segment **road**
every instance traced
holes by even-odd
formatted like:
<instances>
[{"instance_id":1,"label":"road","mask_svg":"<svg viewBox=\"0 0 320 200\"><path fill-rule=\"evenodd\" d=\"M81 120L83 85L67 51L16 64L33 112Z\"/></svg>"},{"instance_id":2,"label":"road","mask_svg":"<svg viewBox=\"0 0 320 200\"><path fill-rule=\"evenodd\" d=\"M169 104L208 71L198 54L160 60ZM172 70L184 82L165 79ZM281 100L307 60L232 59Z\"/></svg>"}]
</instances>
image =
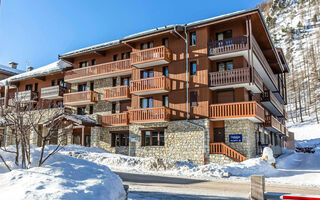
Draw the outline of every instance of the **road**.
<instances>
[{"instance_id":1,"label":"road","mask_svg":"<svg viewBox=\"0 0 320 200\"><path fill-rule=\"evenodd\" d=\"M129 199L150 199L154 200L163 199L188 199L192 200L199 199L199 200L206 199L237 200L248 199L248 196L250 188L250 182L243 182L239 183L222 180L206 180L183 178L160 176L116 172L122 179L125 184L129 185L130 188ZM320 195L320 191L319 188L313 188L283 185L274 185L266 184L266 192L286 193L303 194L309 194Z\"/></svg>"}]
</instances>

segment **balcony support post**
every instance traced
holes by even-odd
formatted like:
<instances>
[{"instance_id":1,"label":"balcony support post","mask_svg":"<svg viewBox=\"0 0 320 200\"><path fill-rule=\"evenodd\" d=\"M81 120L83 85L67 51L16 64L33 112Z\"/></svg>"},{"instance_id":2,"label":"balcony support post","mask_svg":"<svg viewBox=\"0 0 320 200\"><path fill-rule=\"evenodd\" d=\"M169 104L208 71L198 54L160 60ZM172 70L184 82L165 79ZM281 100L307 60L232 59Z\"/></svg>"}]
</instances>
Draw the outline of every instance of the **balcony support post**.
<instances>
[{"instance_id":1,"label":"balcony support post","mask_svg":"<svg viewBox=\"0 0 320 200\"><path fill-rule=\"evenodd\" d=\"M81 127L82 131L82 133L81 140L82 138L81 145L84 146L85 146L84 143L85 142L84 137L84 126Z\"/></svg>"}]
</instances>

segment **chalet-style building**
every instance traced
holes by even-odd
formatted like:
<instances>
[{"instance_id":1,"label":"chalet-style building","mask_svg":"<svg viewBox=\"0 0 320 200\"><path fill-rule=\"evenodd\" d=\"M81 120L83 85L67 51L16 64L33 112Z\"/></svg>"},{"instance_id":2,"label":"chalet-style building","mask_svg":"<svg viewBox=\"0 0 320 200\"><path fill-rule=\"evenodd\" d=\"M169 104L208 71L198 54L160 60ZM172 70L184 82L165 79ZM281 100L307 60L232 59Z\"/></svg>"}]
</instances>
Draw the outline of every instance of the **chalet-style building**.
<instances>
[{"instance_id":1,"label":"chalet-style building","mask_svg":"<svg viewBox=\"0 0 320 200\"><path fill-rule=\"evenodd\" d=\"M150 30L128 36L121 39L77 50L60 55L61 62L71 63L71 65L58 72L50 72L37 78L13 79L10 84L20 83L15 85L19 92L29 92L31 97L33 92L41 92L40 99L48 92L55 103L72 109L74 116L84 115L95 120L97 125L84 126L80 129L73 129L69 143L100 147L113 152L142 157L156 157L180 160L189 160L197 164L210 163L226 163L254 157L261 152L261 147L270 143L274 146L274 153L280 155L284 140L288 133L285 124L287 116L284 106L287 102L286 85L286 74L289 70L282 50L274 46L262 15L258 9L247 10L181 25L171 25ZM53 90L57 92L62 82L67 89L62 93L51 94Z\"/></svg>"}]
</instances>

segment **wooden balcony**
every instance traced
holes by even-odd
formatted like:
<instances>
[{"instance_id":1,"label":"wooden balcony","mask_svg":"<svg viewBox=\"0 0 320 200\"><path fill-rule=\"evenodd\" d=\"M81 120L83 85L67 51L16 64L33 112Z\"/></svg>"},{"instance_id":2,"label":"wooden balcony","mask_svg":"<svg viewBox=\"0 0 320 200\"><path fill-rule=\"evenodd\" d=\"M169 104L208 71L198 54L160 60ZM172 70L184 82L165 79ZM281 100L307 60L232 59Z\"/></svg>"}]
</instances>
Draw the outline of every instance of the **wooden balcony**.
<instances>
[{"instance_id":1,"label":"wooden balcony","mask_svg":"<svg viewBox=\"0 0 320 200\"><path fill-rule=\"evenodd\" d=\"M261 78L254 68L246 67L245 68L241 68L230 70L218 72L213 72L209 73L209 86L211 90L223 89L228 88L236 88L245 87L247 90L252 91L255 93L261 93L263 90L263 82Z\"/></svg>"},{"instance_id":2,"label":"wooden balcony","mask_svg":"<svg viewBox=\"0 0 320 200\"><path fill-rule=\"evenodd\" d=\"M64 105L77 106L82 105L93 104L97 102L98 100L98 93L94 91L80 91L82 92L78 92L68 93L64 94Z\"/></svg>"},{"instance_id":3,"label":"wooden balcony","mask_svg":"<svg viewBox=\"0 0 320 200\"><path fill-rule=\"evenodd\" d=\"M125 113L120 113L105 115L102 116L102 125L107 127L112 126L125 126L129 124L129 113L127 112L123 112Z\"/></svg>"},{"instance_id":4,"label":"wooden balcony","mask_svg":"<svg viewBox=\"0 0 320 200\"><path fill-rule=\"evenodd\" d=\"M264 122L265 117L264 115L264 111L263 107L258 104L258 103L254 101L249 101L251 102L240 102L234 103L218 104L210 105L209 110L209 118L214 121L221 120L243 119L248 119L254 122Z\"/></svg>"},{"instance_id":5,"label":"wooden balcony","mask_svg":"<svg viewBox=\"0 0 320 200\"><path fill-rule=\"evenodd\" d=\"M63 94L66 93L66 88L62 87L58 85L49 87L41 88L41 98L43 99L47 99L51 100L56 99L61 99L63 98Z\"/></svg>"},{"instance_id":6,"label":"wooden balcony","mask_svg":"<svg viewBox=\"0 0 320 200\"><path fill-rule=\"evenodd\" d=\"M283 128L281 123L274 117L271 115L266 115L265 118L264 127L269 130L275 133L279 133L283 131L282 128Z\"/></svg>"},{"instance_id":7,"label":"wooden balcony","mask_svg":"<svg viewBox=\"0 0 320 200\"><path fill-rule=\"evenodd\" d=\"M111 62L95 65L87 67L66 71L65 76L65 82L74 83L82 82L87 81L111 77L126 75L131 74L132 72L131 60L129 59L124 59L126 60L122 60Z\"/></svg>"},{"instance_id":8,"label":"wooden balcony","mask_svg":"<svg viewBox=\"0 0 320 200\"><path fill-rule=\"evenodd\" d=\"M165 76L161 76L159 77L155 77L143 79L136 80L132 80L130 84L130 91L132 94L139 95L147 95L152 94L165 93L170 91L171 89L171 79Z\"/></svg>"},{"instance_id":9,"label":"wooden balcony","mask_svg":"<svg viewBox=\"0 0 320 200\"><path fill-rule=\"evenodd\" d=\"M157 108L152 108L138 109L134 109L129 111L130 115L129 114L130 123L142 123L159 122L170 121L170 117L171 113L170 109L166 107L159 107Z\"/></svg>"},{"instance_id":10,"label":"wooden balcony","mask_svg":"<svg viewBox=\"0 0 320 200\"><path fill-rule=\"evenodd\" d=\"M127 100L131 98L129 87L130 86L124 85L126 86L119 86L115 87L107 88L104 89L104 95L103 100L114 101Z\"/></svg>"},{"instance_id":11,"label":"wooden balcony","mask_svg":"<svg viewBox=\"0 0 320 200\"><path fill-rule=\"evenodd\" d=\"M16 102L27 103L33 103L38 101L38 92L33 91L29 90L25 90L27 91L16 92L15 95L15 100Z\"/></svg>"},{"instance_id":12,"label":"wooden balcony","mask_svg":"<svg viewBox=\"0 0 320 200\"><path fill-rule=\"evenodd\" d=\"M241 162L245 160L246 158L245 156L233 149L224 143L210 143L210 154L221 154L225 155L230 158L237 162Z\"/></svg>"},{"instance_id":13,"label":"wooden balcony","mask_svg":"<svg viewBox=\"0 0 320 200\"><path fill-rule=\"evenodd\" d=\"M208 43L208 53L209 59L214 60L227 58L232 57L241 56L245 56L246 50L248 50L248 40L247 36L236 36L238 37L234 37L222 40L218 40L212 41Z\"/></svg>"},{"instance_id":14,"label":"wooden balcony","mask_svg":"<svg viewBox=\"0 0 320 200\"><path fill-rule=\"evenodd\" d=\"M159 46L161 47L158 47L142 50L134 52L131 52L131 64L138 68L142 68L159 65L170 63L172 59L172 55L171 50L164 46Z\"/></svg>"},{"instance_id":15,"label":"wooden balcony","mask_svg":"<svg viewBox=\"0 0 320 200\"><path fill-rule=\"evenodd\" d=\"M284 108L283 106L278 100L273 93L269 90L262 92L262 97L261 104L267 108L271 113L278 117L281 117L285 115L283 112L284 112Z\"/></svg>"}]
</instances>

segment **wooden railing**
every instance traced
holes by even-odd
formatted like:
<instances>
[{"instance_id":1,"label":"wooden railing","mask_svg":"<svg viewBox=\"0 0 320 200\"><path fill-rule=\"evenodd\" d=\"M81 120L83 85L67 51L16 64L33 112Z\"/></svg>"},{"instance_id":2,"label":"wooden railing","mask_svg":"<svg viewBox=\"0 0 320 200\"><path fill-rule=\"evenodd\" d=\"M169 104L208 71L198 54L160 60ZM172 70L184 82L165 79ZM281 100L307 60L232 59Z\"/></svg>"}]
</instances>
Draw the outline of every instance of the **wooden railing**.
<instances>
[{"instance_id":1,"label":"wooden railing","mask_svg":"<svg viewBox=\"0 0 320 200\"><path fill-rule=\"evenodd\" d=\"M131 61L130 59L124 59L126 60L122 60L111 62L95 65L87 67L75 69L74 70L66 71L65 76L65 80L66 82L78 79L81 79L91 77L97 77L109 74L132 70Z\"/></svg>"},{"instance_id":2,"label":"wooden railing","mask_svg":"<svg viewBox=\"0 0 320 200\"><path fill-rule=\"evenodd\" d=\"M126 86L119 86L115 87L107 88L104 89L104 95L103 99L105 100L122 99L130 98L130 95L129 86L125 85Z\"/></svg>"},{"instance_id":3,"label":"wooden railing","mask_svg":"<svg viewBox=\"0 0 320 200\"><path fill-rule=\"evenodd\" d=\"M262 51L259 45L255 39L253 35L252 37L252 46L253 50L256 54L257 58L259 59L261 63L264 68L265 70L266 68L267 73L277 89L278 89L278 81L273 72L271 68Z\"/></svg>"},{"instance_id":4,"label":"wooden railing","mask_svg":"<svg viewBox=\"0 0 320 200\"><path fill-rule=\"evenodd\" d=\"M63 95L66 91L66 88L62 87L58 85L49 87L41 88L41 98L43 99L50 98L63 97Z\"/></svg>"},{"instance_id":5,"label":"wooden railing","mask_svg":"<svg viewBox=\"0 0 320 200\"><path fill-rule=\"evenodd\" d=\"M253 117L257 118L262 121L264 121L264 111L263 107L258 104L258 103L254 101L249 101L251 102L240 102L234 103L218 104L210 105L209 112L209 117L212 119L218 119L237 118L246 118Z\"/></svg>"},{"instance_id":6,"label":"wooden railing","mask_svg":"<svg viewBox=\"0 0 320 200\"><path fill-rule=\"evenodd\" d=\"M155 77L143 79L136 80L132 80L130 84L130 92L132 93L136 93L152 91L157 90L163 90L170 91L171 89L171 79L165 76L161 76L159 77Z\"/></svg>"},{"instance_id":7,"label":"wooden railing","mask_svg":"<svg viewBox=\"0 0 320 200\"><path fill-rule=\"evenodd\" d=\"M15 95L15 101L20 102L26 102L37 101L38 99L38 92L33 91L29 90L25 90L27 91L16 92Z\"/></svg>"},{"instance_id":8,"label":"wooden railing","mask_svg":"<svg viewBox=\"0 0 320 200\"><path fill-rule=\"evenodd\" d=\"M153 48L138 51L134 52L131 52L131 61L132 65L140 64L142 63L155 61L160 60L165 60L168 62L172 61L171 60L171 50L169 49L165 46L161 46Z\"/></svg>"},{"instance_id":9,"label":"wooden railing","mask_svg":"<svg viewBox=\"0 0 320 200\"><path fill-rule=\"evenodd\" d=\"M234 160L238 162L241 162L245 160L246 158L245 156L233 149L224 143L210 143L210 153L213 154L221 154L225 155Z\"/></svg>"},{"instance_id":10,"label":"wooden railing","mask_svg":"<svg viewBox=\"0 0 320 200\"><path fill-rule=\"evenodd\" d=\"M144 122L163 121L170 121L170 109L166 107L157 107L159 108L154 108L136 109L130 110L130 115L129 120L130 118L130 123L140 122Z\"/></svg>"},{"instance_id":11,"label":"wooden railing","mask_svg":"<svg viewBox=\"0 0 320 200\"><path fill-rule=\"evenodd\" d=\"M267 127L271 127L275 129L280 132L284 131L282 129L281 123L273 116L271 115L266 115L265 118L264 126Z\"/></svg>"},{"instance_id":12,"label":"wooden railing","mask_svg":"<svg viewBox=\"0 0 320 200\"><path fill-rule=\"evenodd\" d=\"M78 92L68 93L64 94L64 103L65 105L69 104L87 103L94 103L98 101L98 93L94 91L80 91L82 92Z\"/></svg>"},{"instance_id":13,"label":"wooden railing","mask_svg":"<svg viewBox=\"0 0 320 200\"><path fill-rule=\"evenodd\" d=\"M248 43L247 36L237 36L239 37L234 37L222 40L218 40L214 41L208 43L208 55L211 56L217 55L225 53L229 53L239 51L248 49Z\"/></svg>"},{"instance_id":14,"label":"wooden railing","mask_svg":"<svg viewBox=\"0 0 320 200\"><path fill-rule=\"evenodd\" d=\"M129 121L128 111L123 113L111 114L107 115L103 115L102 118L102 125L105 126L115 126L128 125Z\"/></svg>"},{"instance_id":15,"label":"wooden railing","mask_svg":"<svg viewBox=\"0 0 320 200\"><path fill-rule=\"evenodd\" d=\"M267 90L263 92L262 101L271 101L274 106L280 111L278 112L282 112L284 111L283 106L278 100L275 96L272 91L268 90Z\"/></svg>"}]
</instances>

